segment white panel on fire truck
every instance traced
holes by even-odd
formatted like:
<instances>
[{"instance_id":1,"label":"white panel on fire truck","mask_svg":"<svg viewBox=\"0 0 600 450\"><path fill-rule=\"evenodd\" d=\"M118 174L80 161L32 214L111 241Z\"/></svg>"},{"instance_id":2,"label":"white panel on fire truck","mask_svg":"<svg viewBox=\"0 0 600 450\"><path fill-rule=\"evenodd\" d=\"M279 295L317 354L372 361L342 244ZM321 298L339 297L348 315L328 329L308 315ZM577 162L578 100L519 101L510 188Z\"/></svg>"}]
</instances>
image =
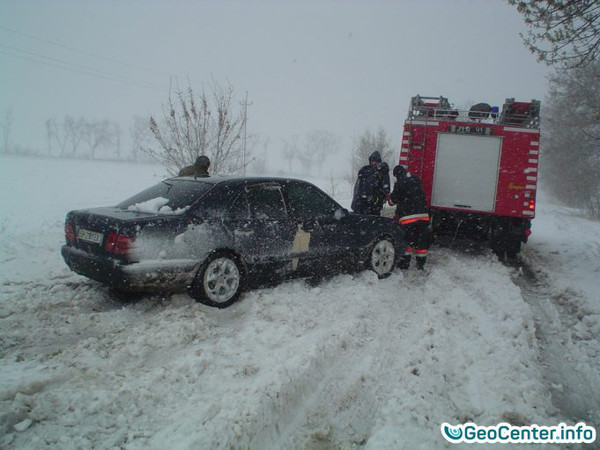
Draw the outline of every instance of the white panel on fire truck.
<instances>
[{"instance_id":1,"label":"white panel on fire truck","mask_svg":"<svg viewBox=\"0 0 600 450\"><path fill-rule=\"evenodd\" d=\"M436 121L418 120L413 120L412 122L408 122L412 125L421 125L434 126L438 126L439 124L440 123Z\"/></svg>"},{"instance_id":2,"label":"white panel on fire truck","mask_svg":"<svg viewBox=\"0 0 600 450\"><path fill-rule=\"evenodd\" d=\"M539 134L541 130L537 129L519 128L508 127L504 127L502 131L513 132L528 133Z\"/></svg>"},{"instance_id":3,"label":"white panel on fire truck","mask_svg":"<svg viewBox=\"0 0 600 450\"><path fill-rule=\"evenodd\" d=\"M438 137L432 197L432 206L478 211L494 211L495 207L496 194L502 138L493 136L482 136L448 133L440 133Z\"/></svg>"}]
</instances>

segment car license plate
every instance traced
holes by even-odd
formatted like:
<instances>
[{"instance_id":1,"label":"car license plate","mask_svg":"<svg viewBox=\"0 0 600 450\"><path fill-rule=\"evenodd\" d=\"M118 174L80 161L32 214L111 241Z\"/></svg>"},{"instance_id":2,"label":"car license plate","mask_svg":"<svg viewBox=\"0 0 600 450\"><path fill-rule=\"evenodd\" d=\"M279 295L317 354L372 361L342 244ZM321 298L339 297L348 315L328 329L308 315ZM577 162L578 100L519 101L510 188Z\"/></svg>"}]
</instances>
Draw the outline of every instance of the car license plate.
<instances>
[{"instance_id":1,"label":"car license plate","mask_svg":"<svg viewBox=\"0 0 600 450\"><path fill-rule=\"evenodd\" d=\"M97 244L101 244L103 239L103 235L104 234L95 232L80 228L79 230L78 228L77 235L78 239L83 241Z\"/></svg>"}]
</instances>

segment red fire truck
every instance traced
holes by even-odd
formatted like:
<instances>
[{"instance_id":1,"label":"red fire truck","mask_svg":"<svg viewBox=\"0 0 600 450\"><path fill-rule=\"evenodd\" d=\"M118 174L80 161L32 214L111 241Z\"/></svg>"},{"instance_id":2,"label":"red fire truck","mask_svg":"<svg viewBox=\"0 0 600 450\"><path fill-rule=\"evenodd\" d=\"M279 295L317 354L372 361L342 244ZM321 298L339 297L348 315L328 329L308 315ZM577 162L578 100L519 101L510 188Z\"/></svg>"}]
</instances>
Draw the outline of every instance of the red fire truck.
<instances>
[{"instance_id":1,"label":"red fire truck","mask_svg":"<svg viewBox=\"0 0 600 450\"><path fill-rule=\"evenodd\" d=\"M434 236L440 235L489 241L494 251L502 257L515 258L519 252L522 242L526 242L535 212L540 136L539 121L540 101L523 102L507 99L501 110L482 102L463 112L453 108L446 97L412 97L407 120L405 120L399 163L422 180L431 216Z\"/></svg>"}]
</instances>

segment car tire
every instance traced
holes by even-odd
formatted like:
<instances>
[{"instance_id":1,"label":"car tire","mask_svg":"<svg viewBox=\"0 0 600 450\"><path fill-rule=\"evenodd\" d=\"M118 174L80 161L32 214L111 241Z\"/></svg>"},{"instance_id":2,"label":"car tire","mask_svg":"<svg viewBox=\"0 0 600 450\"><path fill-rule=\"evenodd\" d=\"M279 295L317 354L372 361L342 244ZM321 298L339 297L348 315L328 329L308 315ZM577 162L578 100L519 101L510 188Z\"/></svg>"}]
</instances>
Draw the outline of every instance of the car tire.
<instances>
[{"instance_id":1,"label":"car tire","mask_svg":"<svg viewBox=\"0 0 600 450\"><path fill-rule=\"evenodd\" d=\"M392 272L394 270L396 258L396 250L393 241L388 237L381 237L371 247L368 258L368 267L377 274L378 278L381 279L388 277Z\"/></svg>"},{"instance_id":2,"label":"car tire","mask_svg":"<svg viewBox=\"0 0 600 450\"><path fill-rule=\"evenodd\" d=\"M225 308L233 304L238 300L242 290L243 283L243 272L242 265L237 257L229 253L223 252L211 254L201 266L196 275L193 282L188 291L190 295L197 301L206 305L219 308Z\"/></svg>"}]
</instances>

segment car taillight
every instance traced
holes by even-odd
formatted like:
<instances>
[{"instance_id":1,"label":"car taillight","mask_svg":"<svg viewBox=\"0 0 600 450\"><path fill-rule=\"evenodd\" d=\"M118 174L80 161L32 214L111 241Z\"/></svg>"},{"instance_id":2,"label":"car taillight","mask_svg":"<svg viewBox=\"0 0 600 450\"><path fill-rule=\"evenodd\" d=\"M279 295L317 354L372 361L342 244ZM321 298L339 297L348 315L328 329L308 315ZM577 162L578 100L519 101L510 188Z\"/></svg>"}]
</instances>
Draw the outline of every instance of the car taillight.
<instances>
[{"instance_id":1,"label":"car taillight","mask_svg":"<svg viewBox=\"0 0 600 450\"><path fill-rule=\"evenodd\" d=\"M529 206L528 206L530 210L535 210L535 200L530 200L529 202Z\"/></svg>"},{"instance_id":2,"label":"car taillight","mask_svg":"<svg viewBox=\"0 0 600 450\"><path fill-rule=\"evenodd\" d=\"M65 238L67 243L74 243L76 240L76 234L73 225L70 223L65 223Z\"/></svg>"},{"instance_id":3,"label":"car taillight","mask_svg":"<svg viewBox=\"0 0 600 450\"><path fill-rule=\"evenodd\" d=\"M121 234L114 233L110 233L106 239L104 246L105 250L112 253L119 254L127 254L131 248L134 241L133 237Z\"/></svg>"}]
</instances>

